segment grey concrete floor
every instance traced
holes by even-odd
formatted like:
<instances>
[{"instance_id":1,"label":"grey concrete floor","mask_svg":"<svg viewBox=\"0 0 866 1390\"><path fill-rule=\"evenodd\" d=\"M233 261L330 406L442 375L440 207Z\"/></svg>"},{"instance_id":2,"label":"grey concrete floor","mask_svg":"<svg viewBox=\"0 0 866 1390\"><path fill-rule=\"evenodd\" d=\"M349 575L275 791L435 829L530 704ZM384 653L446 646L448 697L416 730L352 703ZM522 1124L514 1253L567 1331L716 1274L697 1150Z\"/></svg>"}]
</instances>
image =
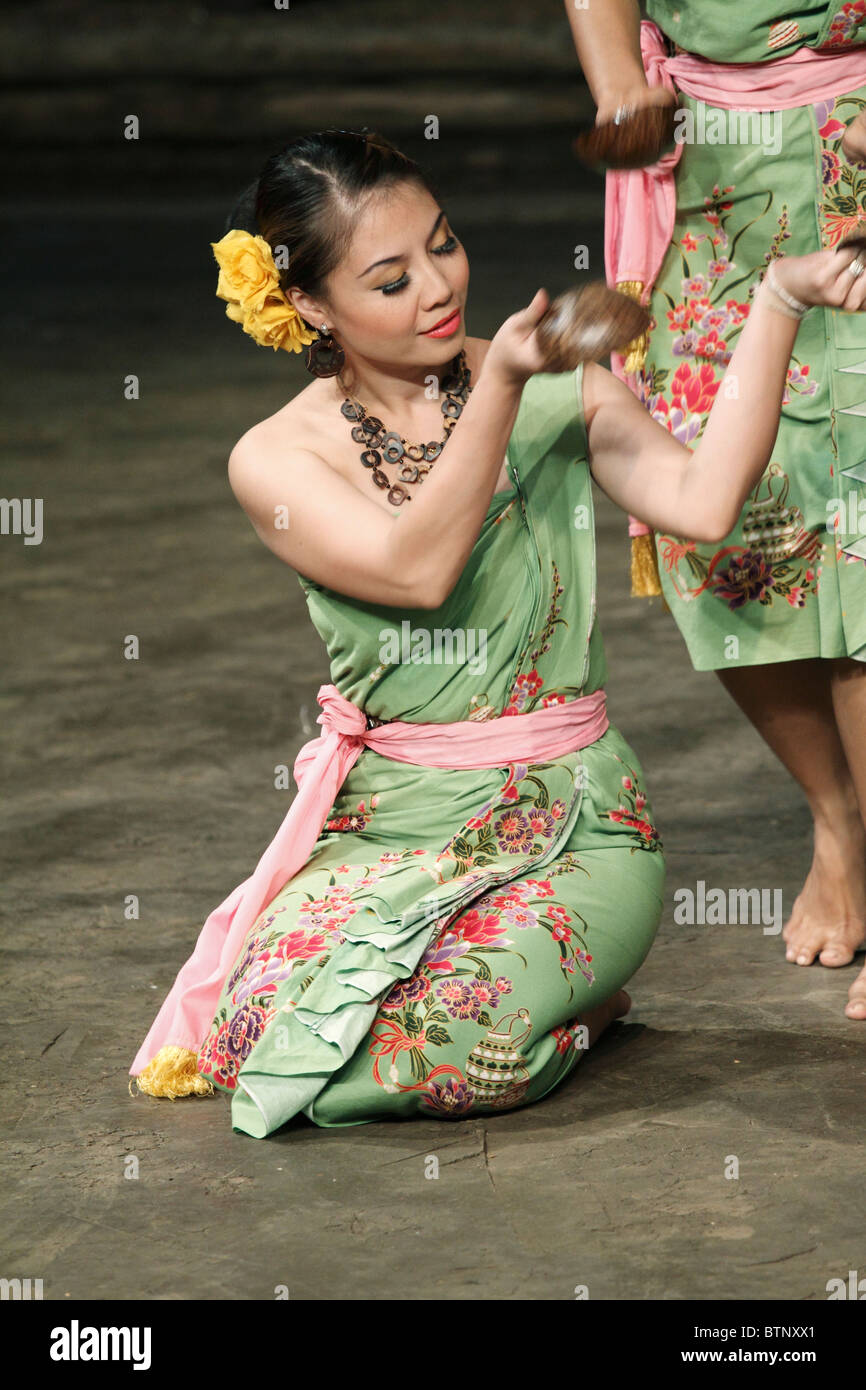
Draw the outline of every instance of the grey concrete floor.
<instances>
[{"instance_id":1,"label":"grey concrete floor","mask_svg":"<svg viewBox=\"0 0 866 1390\"><path fill-rule=\"evenodd\" d=\"M827 1280L866 1268L861 1208L866 1030L841 1012L853 971L786 965L781 940L756 926L676 927L671 910L676 887L781 887L788 910L810 860L809 817L795 788L710 675L695 674L669 614L627 596L625 518L599 498L601 622L609 656L611 713L643 761L668 855L668 905L656 945L631 988L635 1008L586 1058L570 1081L536 1106L479 1122L408 1121L324 1131L302 1119L263 1143L232 1133L226 1097L170 1103L127 1094L127 1067L208 912L249 872L287 808L272 775L311 736L316 690L329 671L295 577L261 546L230 494L224 466L234 440L304 383L301 363L256 349L222 314L208 242L222 235L223 206L187 202L171 206L21 205L9 226L9 260L30 256L53 269L39 290L23 275L7 294L14 349L6 364L8 453L2 495L44 498L43 544L2 537L2 722L7 795L2 815L6 1033L1 1274L44 1279L45 1298L271 1299L280 1284L296 1299L572 1299L579 1284L595 1299L825 1299ZM490 224L468 186L452 205L473 265L470 330L487 335L541 283L553 291L569 283L570 247L586 239L600 268L599 186L593 185L570 212ZM140 376L141 400L124 401L124 377ZM124 920L125 895L139 895L141 920ZM124 660L124 638L138 636L140 660ZM428 1154L440 1159L439 1179L424 1177Z\"/></svg>"}]
</instances>

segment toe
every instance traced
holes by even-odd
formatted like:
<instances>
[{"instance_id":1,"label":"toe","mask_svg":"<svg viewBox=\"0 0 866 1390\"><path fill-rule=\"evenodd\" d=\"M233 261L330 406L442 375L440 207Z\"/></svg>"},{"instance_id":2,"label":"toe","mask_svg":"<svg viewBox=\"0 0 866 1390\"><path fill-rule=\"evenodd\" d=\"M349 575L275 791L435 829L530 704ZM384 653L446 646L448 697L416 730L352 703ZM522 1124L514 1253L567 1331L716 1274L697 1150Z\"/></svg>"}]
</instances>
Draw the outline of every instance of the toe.
<instances>
[{"instance_id":1,"label":"toe","mask_svg":"<svg viewBox=\"0 0 866 1390\"><path fill-rule=\"evenodd\" d=\"M787 960L794 962L799 965L806 966L812 964L816 957L819 947L815 945L802 942L797 947L789 946L786 955Z\"/></svg>"},{"instance_id":2,"label":"toe","mask_svg":"<svg viewBox=\"0 0 866 1390\"><path fill-rule=\"evenodd\" d=\"M819 959L824 966L833 967L848 965L854 958L854 952L840 943L835 942L828 945L820 952Z\"/></svg>"},{"instance_id":3,"label":"toe","mask_svg":"<svg viewBox=\"0 0 866 1390\"><path fill-rule=\"evenodd\" d=\"M846 1016L855 1020L866 1020L866 969L864 969L853 983L849 992L849 1001L845 1009Z\"/></svg>"}]
</instances>

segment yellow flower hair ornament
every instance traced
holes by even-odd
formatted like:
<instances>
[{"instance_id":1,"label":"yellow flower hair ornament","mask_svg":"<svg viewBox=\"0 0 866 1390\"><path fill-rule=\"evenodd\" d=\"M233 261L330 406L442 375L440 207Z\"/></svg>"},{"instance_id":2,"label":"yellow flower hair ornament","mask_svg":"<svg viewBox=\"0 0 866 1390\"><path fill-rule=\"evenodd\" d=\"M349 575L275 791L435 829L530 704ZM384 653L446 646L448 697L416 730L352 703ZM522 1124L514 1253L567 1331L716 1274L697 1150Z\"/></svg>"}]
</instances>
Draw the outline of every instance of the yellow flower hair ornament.
<instances>
[{"instance_id":1,"label":"yellow flower hair ornament","mask_svg":"<svg viewBox=\"0 0 866 1390\"><path fill-rule=\"evenodd\" d=\"M278 273L270 246L265 239L242 230L232 229L218 242L210 243L219 268L219 277L216 292L217 296L227 301L226 314L232 321L239 323L258 345L298 352L316 340L316 334L310 330L280 287Z\"/></svg>"}]
</instances>

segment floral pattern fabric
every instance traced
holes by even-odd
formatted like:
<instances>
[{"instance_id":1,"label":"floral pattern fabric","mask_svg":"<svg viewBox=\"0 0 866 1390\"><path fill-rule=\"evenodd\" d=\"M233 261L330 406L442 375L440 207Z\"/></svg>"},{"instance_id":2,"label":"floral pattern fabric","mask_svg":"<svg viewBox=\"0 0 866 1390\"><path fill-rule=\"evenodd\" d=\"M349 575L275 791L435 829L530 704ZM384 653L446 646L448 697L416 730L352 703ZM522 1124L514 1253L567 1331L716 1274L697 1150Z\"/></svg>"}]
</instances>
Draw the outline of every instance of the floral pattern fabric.
<instances>
[{"instance_id":1,"label":"floral pattern fabric","mask_svg":"<svg viewBox=\"0 0 866 1390\"><path fill-rule=\"evenodd\" d=\"M676 51L694 53L716 62L762 62L785 56L804 46L819 50L844 49L866 44L866 0L759 0L733 4L731 0L645 0L646 14L676 46Z\"/></svg>"},{"instance_id":2,"label":"floral pattern fabric","mask_svg":"<svg viewBox=\"0 0 866 1390\"><path fill-rule=\"evenodd\" d=\"M663 592L698 670L811 657L866 656L866 315L814 308L801 323L787 372L780 425L769 466L745 504L736 528L720 544L711 546L660 532L655 537ZM848 122L866 109L866 83L853 93L775 114L779 153L770 159L759 141L734 144L686 143L676 172L677 212L674 235L651 298L653 318L644 369L631 378L631 385L652 415L683 443L693 448L700 438L758 286L770 261L780 254L797 255L835 246L849 233L866 227L866 164L849 164L839 148ZM731 114L706 105L705 128ZM697 114L698 102L678 92L678 102Z\"/></svg>"},{"instance_id":3,"label":"floral pattern fabric","mask_svg":"<svg viewBox=\"0 0 866 1390\"><path fill-rule=\"evenodd\" d=\"M348 774L311 857L255 921L224 985L211 1028L199 1054L199 1070L232 1097L232 1124L240 1131L263 1138L300 1112L320 1125L335 1126L413 1115L458 1119L537 1101L567 1078L586 1048L585 1016L628 982L648 952L661 915L665 863L639 760L613 725L594 745L548 761L466 771L400 764L366 749ZM512 489L493 498L475 547L455 589L440 609L406 611L360 604L300 578L311 617L329 651L334 685L374 717L443 722L521 713L593 692L603 684L607 669L595 615L596 578L592 499L582 407L582 369L571 374L535 376L526 386L507 452ZM443 632L484 635L484 660L433 660L434 644L414 640ZM392 637L405 623L414 635L396 661Z\"/></svg>"}]
</instances>

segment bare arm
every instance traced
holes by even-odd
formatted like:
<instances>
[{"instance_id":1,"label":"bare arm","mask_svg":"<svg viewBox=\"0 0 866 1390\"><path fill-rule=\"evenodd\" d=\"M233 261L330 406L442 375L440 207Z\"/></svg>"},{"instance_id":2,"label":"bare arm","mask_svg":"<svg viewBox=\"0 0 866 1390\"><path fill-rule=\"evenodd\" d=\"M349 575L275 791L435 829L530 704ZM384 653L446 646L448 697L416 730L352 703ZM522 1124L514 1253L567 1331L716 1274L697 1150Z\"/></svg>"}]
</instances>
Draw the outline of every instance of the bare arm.
<instances>
[{"instance_id":1,"label":"bare arm","mask_svg":"<svg viewBox=\"0 0 866 1390\"><path fill-rule=\"evenodd\" d=\"M426 593L415 566L396 567L391 557L391 533L400 523L361 493L320 456L306 449L279 449L254 429L237 442L229 461L229 480L236 497L263 543L286 563L307 578L348 597L383 605L416 608L432 607L433 594Z\"/></svg>"},{"instance_id":2,"label":"bare arm","mask_svg":"<svg viewBox=\"0 0 866 1390\"><path fill-rule=\"evenodd\" d=\"M732 530L745 500L767 466L776 439L788 363L799 323L769 307L770 286L761 284L712 405L700 442L693 451L680 444L663 425L652 418L626 385L598 365L589 363L584 372L587 433L593 477L612 500L654 529L702 542L718 542ZM854 280L846 266L855 258L851 248L783 260L774 267L778 282L803 303L858 309L866 302L866 275Z\"/></svg>"},{"instance_id":3,"label":"bare arm","mask_svg":"<svg viewBox=\"0 0 866 1390\"><path fill-rule=\"evenodd\" d=\"M377 604L433 609L440 605L456 585L475 544L489 505L518 410L525 379L544 366L533 329L549 300L541 290L527 308L508 318L492 341L478 379L443 452L410 503L392 516L366 498L322 458L307 449L279 450L260 426L237 443L228 463L232 489L261 539L278 557L311 580L344 595Z\"/></svg>"},{"instance_id":4,"label":"bare arm","mask_svg":"<svg viewBox=\"0 0 866 1390\"><path fill-rule=\"evenodd\" d=\"M637 0L606 0L583 7L576 7L573 0L565 0L565 8L579 62L595 102L600 106L614 90L647 85L640 53L640 12Z\"/></svg>"},{"instance_id":5,"label":"bare arm","mask_svg":"<svg viewBox=\"0 0 866 1390\"><path fill-rule=\"evenodd\" d=\"M597 107L596 124L612 120L619 105L640 106L675 103L675 97L663 87L649 87L642 63L640 47L640 13L637 0L595 0L585 8L576 7L573 0L565 0L565 8L579 62Z\"/></svg>"}]
</instances>

